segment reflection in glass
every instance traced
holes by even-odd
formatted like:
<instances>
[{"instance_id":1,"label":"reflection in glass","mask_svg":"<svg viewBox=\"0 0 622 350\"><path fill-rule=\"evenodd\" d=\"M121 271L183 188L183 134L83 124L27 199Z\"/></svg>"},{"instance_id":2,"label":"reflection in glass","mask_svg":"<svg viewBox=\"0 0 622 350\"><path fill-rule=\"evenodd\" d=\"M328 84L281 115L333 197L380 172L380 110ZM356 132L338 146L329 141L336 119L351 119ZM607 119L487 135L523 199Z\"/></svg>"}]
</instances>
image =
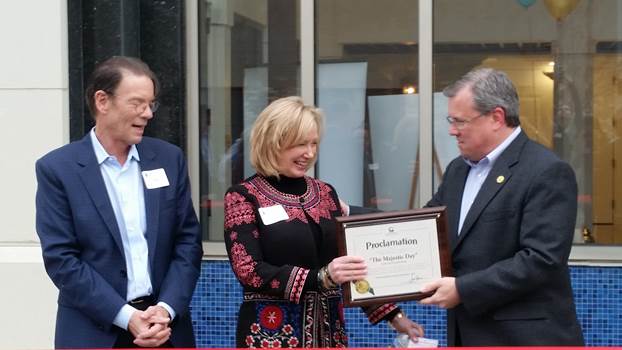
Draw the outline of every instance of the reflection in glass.
<instances>
[{"instance_id":1,"label":"reflection in glass","mask_svg":"<svg viewBox=\"0 0 622 350\"><path fill-rule=\"evenodd\" d=\"M574 168L579 188L578 213L574 243L622 243L622 207L613 203L622 201L622 190L619 185L622 175L615 165L620 163L620 122L616 123L622 111L619 107L622 91L619 87L622 69L620 43L622 35L620 14L622 5L619 1L580 1L566 13L561 14L539 2L531 6L522 6L518 3L503 5L482 0L464 2L437 0L434 9L434 91L441 91L447 85L475 67L490 67L506 71L517 87L521 104L520 116L522 128L531 138L553 150ZM434 122L435 136L439 129L446 131L446 124Z\"/></svg>"},{"instance_id":2,"label":"reflection in glass","mask_svg":"<svg viewBox=\"0 0 622 350\"><path fill-rule=\"evenodd\" d=\"M317 104L325 112L327 128L319 152L318 177L334 185L341 198L351 204L390 210L412 208L418 204L418 136L419 124L417 87L418 83L417 26L417 1L319 0L316 4L316 33L317 70L316 93Z\"/></svg>"},{"instance_id":3,"label":"reflection in glass","mask_svg":"<svg viewBox=\"0 0 622 350\"><path fill-rule=\"evenodd\" d=\"M282 96L299 95L298 8L298 1L277 1L257 0L249 1L227 0L199 0L199 102L200 156L200 216L204 240L221 241L223 225L223 199L226 189L253 173L248 158L248 131L260 111L271 101Z\"/></svg>"}]
</instances>

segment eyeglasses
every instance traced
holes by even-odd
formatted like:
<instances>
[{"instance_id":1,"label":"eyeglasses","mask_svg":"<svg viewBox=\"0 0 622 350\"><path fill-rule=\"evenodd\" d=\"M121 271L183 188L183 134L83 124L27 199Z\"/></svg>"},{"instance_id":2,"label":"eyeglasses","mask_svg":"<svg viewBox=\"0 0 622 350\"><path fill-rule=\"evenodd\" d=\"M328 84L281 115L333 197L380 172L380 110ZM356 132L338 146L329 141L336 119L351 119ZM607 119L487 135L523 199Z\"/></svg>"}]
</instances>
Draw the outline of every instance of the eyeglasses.
<instances>
[{"instance_id":1,"label":"eyeglasses","mask_svg":"<svg viewBox=\"0 0 622 350\"><path fill-rule=\"evenodd\" d=\"M154 102L146 103L147 102L141 103L137 103L133 104L136 114L140 114L144 113L148 106L152 113L155 113L158 109L160 105L161 104L157 101L152 101Z\"/></svg>"},{"instance_id":2,"label":"eyeglasses","mask_svg":"<svg viewBox=\"0 0 622 350\"><path fill-rule=\"evenodd\" d=\"M135 112L138 114L143 114L149 106L150 112L155 113L158 109L160 105L161 104L157 101L148 102L144 102L130 101L129 104L133 107ZM115 93L106 92L106 94L116 97L120 97L119 96L114 94Z\"/></svg>"},{"instance_id":3,"label":"eyeglasses","mask_svg":"<svg viewBox=\"0 0 622 350\"><path fill-rule=\"evenodd\" d=\"M472 118L467 120L459 119L456 118L451 116L447 116L446 119L449 124L454 126L456 129L461 130L465 128L467 124L480 117L487 115L490 112L484 112Z\"/></svg>"}]
</instances>

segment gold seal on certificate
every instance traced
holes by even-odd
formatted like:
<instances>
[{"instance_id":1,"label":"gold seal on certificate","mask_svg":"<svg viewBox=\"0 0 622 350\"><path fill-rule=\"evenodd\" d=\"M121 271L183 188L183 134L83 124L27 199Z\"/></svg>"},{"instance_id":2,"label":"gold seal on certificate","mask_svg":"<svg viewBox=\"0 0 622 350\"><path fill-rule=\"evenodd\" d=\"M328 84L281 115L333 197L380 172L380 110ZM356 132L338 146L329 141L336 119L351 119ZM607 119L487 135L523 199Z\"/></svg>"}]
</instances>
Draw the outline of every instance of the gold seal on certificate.
<instances>
[{"instance_id":1,"label":"gold seal on certificate","mask_svg":"<svg viewBox=\"0 0 622 350\"><path fill-rule=\"evenodd\" d=\"M344 305L349 306L358 306L376 303L383 303L404 300L418 300L428 295L419 292L425 284L441 277L451 275L451 266L446 227L445 207L356 215L336 218L337 224L337 237L340 255L351 255L360 256L366 259L369 273L365 279L344 284Z\"/></svg>"},{"instance_id":2,"label":"gold seal on certificate","mask_svg":"<svg viewBox=\"0 0 622 350\"><path fill-rule=\"evenodd\" d=\"M355 289L357 293L364 295L364 294L369 293L373 295L375 295L373 290L367 280L360 280L355 282L354 283Z\"/></svg>"}]
</instances>

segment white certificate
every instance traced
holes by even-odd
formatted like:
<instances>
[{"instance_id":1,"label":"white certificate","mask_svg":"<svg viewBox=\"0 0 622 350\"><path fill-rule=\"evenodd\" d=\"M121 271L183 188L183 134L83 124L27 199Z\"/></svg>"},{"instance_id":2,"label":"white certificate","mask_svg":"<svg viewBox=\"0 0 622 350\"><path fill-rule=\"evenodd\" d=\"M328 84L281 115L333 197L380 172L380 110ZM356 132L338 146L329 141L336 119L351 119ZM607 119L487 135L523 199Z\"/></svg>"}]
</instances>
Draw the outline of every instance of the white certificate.
<instances>
[{"instance_id":1,"label":"white certificate","mask_svg":"<svg viewBox=\"0 0 622 350\"><path fill-rule=\"evenodd\" d=\"M446 235L446 221L443 207L396 212L390 212L358 215L337 218L340 254L360 256L366 259L369 275L363 280L343 284L346 306L355 306L383 302L420 299L428 295L420 292L421 288L427 283L451 274Z\"/></svg>"}]
</instances>

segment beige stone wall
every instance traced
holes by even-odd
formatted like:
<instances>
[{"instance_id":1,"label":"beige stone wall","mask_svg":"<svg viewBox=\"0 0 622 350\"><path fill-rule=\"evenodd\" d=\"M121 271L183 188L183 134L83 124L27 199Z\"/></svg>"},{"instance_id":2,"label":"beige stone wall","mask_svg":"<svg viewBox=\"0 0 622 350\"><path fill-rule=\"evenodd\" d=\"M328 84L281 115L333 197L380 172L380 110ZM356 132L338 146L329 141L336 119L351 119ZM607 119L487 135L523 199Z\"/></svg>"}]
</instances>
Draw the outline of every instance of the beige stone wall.
<instances>
[{"instance_id":1,"label":"beige stone wall","mask_svg":"<svg viewBox=\"0 0 622 350\"><path fill-rule=\"evenodd\" d=\"M67 18L66 1L60 0L0 1L0 42L3 46L0 62L0 147L2 158L0 189L0 220L2 227L0 238L0 274L2 281L0 292L3 314L0 323L3 335L0 339L0 349L40 349L53 347L53 337L57 292L44 271L35 226L34 200L36 188L34 162L46 152L68 142Z\"/></svg>"}]
</instances>

